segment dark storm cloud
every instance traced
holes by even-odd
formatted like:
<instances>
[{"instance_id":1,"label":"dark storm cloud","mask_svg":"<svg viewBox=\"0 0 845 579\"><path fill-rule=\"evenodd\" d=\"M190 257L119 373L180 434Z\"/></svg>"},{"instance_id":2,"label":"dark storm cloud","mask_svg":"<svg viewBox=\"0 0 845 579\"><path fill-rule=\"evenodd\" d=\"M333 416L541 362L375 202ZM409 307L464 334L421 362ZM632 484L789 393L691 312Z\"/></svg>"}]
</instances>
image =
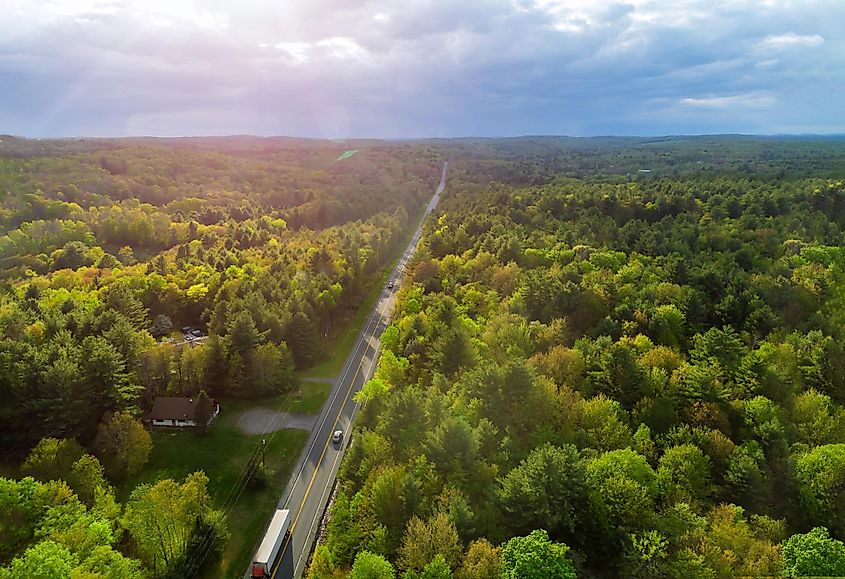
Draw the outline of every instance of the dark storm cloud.
<instances>
[{"instance_id":1,"label":"dark storm cloud","mask_svg":"<svg viewBox=\"0 0 845 579\"><path fill-rule=\"evenodd\" d=\"M845 20L845 3L838 1L677 1L638 0L600 3L586 0L409 2L320 0L223 2L66 0L61 2L16 2L2 7L9 16L0 25L0 131L35 136L157 134L291 134L329 138L536 134L637 134L717 132L844 132L838 104L845 76L845 46L840 23Z\"/></svg>"}]
</instances>

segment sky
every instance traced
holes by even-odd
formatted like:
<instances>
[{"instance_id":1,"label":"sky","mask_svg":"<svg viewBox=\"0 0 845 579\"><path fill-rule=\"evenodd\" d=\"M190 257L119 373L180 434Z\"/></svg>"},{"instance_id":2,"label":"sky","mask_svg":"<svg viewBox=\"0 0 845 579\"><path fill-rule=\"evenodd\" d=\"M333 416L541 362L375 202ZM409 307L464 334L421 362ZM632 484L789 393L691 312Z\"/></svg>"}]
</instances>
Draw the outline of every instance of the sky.
<instances>
[{"instance_id":1,"label":"sky","mask_svg":"<svg viewBox=\"0 0 845 579\"><path fill-rule=\"evenodd\" d=\"M769 134L845 133L845 0L200 0L0 0L0 134L44 137L157 135L162 136L250 134L344 139L356 137L395 138L558 134L576 136L740 133Z\"/></svg>"}]
</instances>

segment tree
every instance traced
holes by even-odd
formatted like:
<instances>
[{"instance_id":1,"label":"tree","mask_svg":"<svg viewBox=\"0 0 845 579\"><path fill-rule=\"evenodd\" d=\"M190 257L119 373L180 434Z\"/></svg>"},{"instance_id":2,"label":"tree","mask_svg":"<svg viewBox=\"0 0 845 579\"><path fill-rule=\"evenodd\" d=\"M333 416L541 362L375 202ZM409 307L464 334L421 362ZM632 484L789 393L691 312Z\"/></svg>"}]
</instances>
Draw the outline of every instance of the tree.
<instances>
[{"instance_id":1,"label":"tree","mask_svg":"<svg viewBox=\"0 0 845 579\"><path fill-rule=\"evenodd\" d=\"M453 376L458 369L464 367L470 367L473 363L475 354L469 334L458 323L454 328L444 332L436 339L432 356L441 372L448 376Z\"/></svg>"},{"instance_id":2,"label":"tree","mask_svg":"<svg viewBox=\"0 0 845 579\"><path fill-rule=\"evenodd\" d=\"M290 349L297 368L307 367L318 359L320 350L319 345L319 339L316 327L303 312L296 312L291 318L286 331L285 341Z\"/></svg>"},{"instance_id":3,"label":"tree","mask_svg":"<svg viewBox=\"0 0 845 579\"><path fill-rule=\"evenodd\" d=\"M140 329L146 328L149 322L149 311L135 295L126 283L113 283L102 290L101 297L103 304L103 308L107 310L112 310L124 316L131 323L133 327Z\"/></svg>"},{"instance_id":4,"label":"tree","mask_svg":"<svg viewBox=\"0 0 845 579\"><path fill-rule=\"evenodd\" d=\"M795 477L801 502L814 522L822 523L838 530L843 528L845 516L845 444L831 444L817 447L806 453L799 455L795 460Z\"/></svg>"},{"instance_id":5,"label":"tree","mask_svg":"<svg viewBox=\"0 0 845 579\"><path fill-rule=\"evenodd\" d=\"M142 579L146 576L139 561L126 557L109 546L98 546L93 549L77 568L75 577L95 577L106 579Z\"/></svg>"},{"instance_id":6,"label":"tree","mask_svg":"<svg viewBox=\"0 0 845 579\"><path fill-rule=\"evenodd\" d=\"M501 548L493 546L490 542L485 539L480 539L470 543L460 568L456 575L457 579L485 579L497 577L501 576Z\"/></svg>"},{"instance_id":7,"label":"tree","mask_svg":"<svg viewBox=\"0 0 845 579\"><path fill-rule=\"evenodd\" d=\"M643 397L643 386L646 382L630 348L620 342L610 343L607 337L597 339L594 345L595 349L588 357L587 374L589 384L595 393L603 393L627 409L632 408L636 402Z\"/></svg>"},{"instance_id":8,"label":"tree","mask_svg":"<svg viewBox=\"0 0 845 579\"><path fill-rule=\"evenodd\" d=\"M97 263L95 267L102 269L110 269L122 266L122 264L116 257L110 253L104 253Z\"/></svg>"},{"instance_id":9,"label":"tree","mask_svg":"<svg viewBox=\"0 0 845 579\"><path fill-rule=\"evenodd\" d=\"M127 410L136 404L140 387L132 382L126 370L126 362L118 351L105 338L98 336L87 336L82 343L82 374L83 386L88 399L88 415L96 420L107 410Z\"/></svg>"},{"instance_id":10,"label":"tree","mask_svg":"<svg viewBox=\"0 0 845 579\"><path fill-rule=\"evenodd\" d=\"M419 576L422 579L452 579L453 575L449 566L442 554L438 553L422 570Z\"/></svg>"},{"instance_id":11,"label":"tree","mask_svg":"<svg viewBox=\"0 0 845 579\"><path fill-rule=\"evenodd\" d=\"M77 269L84 266L92 265L93 261L88 255L90 248L81 241L70 241L64 245L62 249L56 251L53 255L54 269Z\"/></svg>"},{"instance_id":12,"label":"tree","mask_svg":"<svg viewBox=\"0 0 845 579\"><path fill-rule=\"evenodd\" d=\"M497 494L498 501L509 529L518 533L545 525L557 536L574 533L586 494L584 479L584 469L575 447L571 445L559 447L546 444L532 451L522 462L502 479Z\"/></svg>"},{"instance_id":13,"label":"tree","mask_svg":"<svg viewBox=\"0 0 845 579\"><path fill-rule=\"evenodd\" d=\"M139 331L134 328L124 316L116 316L115 322L108 330L103 333L103 337L107 342L113 346L125 363L127 371L131 374L138 366L142 352L153 345L150 335L144 331Z\"/></svg>"},{"instance_id":14,"label":"tree","mask_svg":"<svg viewBox=\"0 0 845 579\"><path fill-rule=\"evenodd\" d=\"M128 246L123 246L118 252L118 260L125 266L129 266L134 265L137 261L134 255L132 248Z\"/></svg>"},{"instance_id":15,"label":"tree","mask_svg":"<svg viewBox=\"0 0 845 579\"><path fill-rule=\"evenodd\" d=\"M8 568L0 569L0 579L13 579L33 576L33 572L40 577L49 577L53 579L70 579L74 569L79 564L79 559L64 546L51 540L44 540L27 549L23 555L14 559Z\"/></svg>"},{"instance_id":16,"label":"tree","mask_svg":"<svg viewBox=\"0 0 845 579\"><path fill-rule=\"evenodd\" d=\"M778 544L783 538L784 520L774 520L764 516L751 515L750 522L745 516L742 508L734 505L722 504L713 508L708 515L708 528L698 549L704 556L709 566L715 570L717 576L776 576L781 568L781 550Z\"/></svg>"},{"instance_id":17,"label":"tree","mask_svg":"<svg viewBox=\"0 0 845 579\"><path fill-rule=\"evenodd\" d=\"M648 530L641 533L632 533L629 537L630 541L627 546L623 557L625 569L629 576L647 578L665 576L665 562L669 556L668 552L669 542L658 530Z\"/></svg>"},{"instance_id":18,"label":"tree","mask_svg":"<svg viewBox=\"0 0 845 579\"><path fill-rule=\"evenodd\" d=\"M185 557L195 557L197 549L189 550L192 541L205 528L210 528L208 533L214 538L211 549L219 549L226 536L225 523L221 513L212 510L207 488L208 479L203 472L195 472L187 477L182 485L171 479L161 480L154 485L142 484L133 491L126 505L123 522L141 558L156 576L163 576L168 570L191 566Z\"/></svg>"},{"instance_id":19,"label":"tree","mask_svg":"<svg viewBox=\"0 0 845 579\"><path fill-rule=\"evenodd\" d=\"M399 559L401 567L406 569L421 570L438 555L442 555L450 568L457 566L462 551L457 530L455 526L444 513L438 513L426 522L414 516L409 522L405 532L402 545L399 550Z\"/></svg>"},{"instance_id":20,"label":"tree","mask_svg":"<svg viewBox=\"0 0 845 579\"><path fill-rule=\"evenodd\" d=\"M515 537L506 542L502 548L502 579L576 579L576 574L573 564L568 557L569 547L562 543L551 542L545 530L536 530L524 537Z\"/></svg>"},{"instance_id":21,"label":"tree","mask_svg":"<svg viewBox=\"0 0 845 579\"><path fill-rule=\"evenodd\" d=\"M791 413L792 422L795 424L799 440L807 444L814 445L833 443L837 441L845 440L845 411L833 404L829 396L822 394L812 388L794 398Z\"/></svg>"},{"instance_id":22,"label":"tree","mask_svg":"<svg viewBox=\"0 0 845 579\"><path fill-rule=\"evenodd\" d=\"M58 479L68 480L74 465L84 454L82 447L73 439L44 438L31 450L21 469L24 474L45 482Z\"/></svg>"},{"instance_id":23,"label":"tree","mask_svg":"<svg viewBox=\"0 0 845 579\"><path fill-rule=\"evenodd\" d=\"M656 475L644 457L629 449L622 449L608 452L591 461L586 468L591 497L591 507L596 521L606 528L622 531L636 530L645 526L654 509L653 501L657 493Z\"/></svg>"},{"instance_id":24,"label":"tree","mask_svg":"<svg viewBox=\"0 0 845 579\"><path fill-rule=\"evenodd\" d=\"M731 495L743 504L749 504L765 496L764 487L765 476L761 466L765 464L765 458L759 443L752 440L744 443L735 449L730 457L724 478Z\"/></svg>"},{"instance_id":25,"label":"tree","mask_svg":"<svg viewBox=\"0 0 845 579\"><path fill-rule=\"evenodd\" d=\"M815 527L809 533L792 535L783 546L783 565L782 572L784 576L793 577L815 576L824 577L838 577L845 576L845 545L840 541L829 537L827 527Z\"/></svg>"},{"instance_id":26,"label":"tree","mask_svg":"<svg viewBox=\"0 0 845 579\"><path fill-rule=\"evenodd\" d=\"M178 387L178 391L190 396L205 388L209 382L210 374L208 366L210 348L204 344L196 344L191 347L181 348L181 352L178 357L173 359L174 363L178 362L178 372L175 374L171 373L171 377L178 378L179 383Z\"/></svg>"},{"instance_id":27,"label":"tree","mask_svg":"<svg viewBox=\"0 0 845 579\"><path fill-rule=\"evenodd\" d=\"M730 372L734 372L738 367L746 348L740 337L730 325L723 328L711 328L702 334L697 334L693 339L694 346L690 354L692 359L697 362L706 362L710 360L716 360L724 368Z\"/></svg>"},{"instance_id":28,"label":"tree","mask_svg":"<svg viewBox=\"0 0 845 579\"><path fill-rule=\"evenodd\" d=\"M703 500L709 491L710 479L710 461L697 446L690 444L684 444L667 449L659 461L657 472L658 485L662 493L672 501L694 502Z\"/></svg>"},{"instance_id":29,"label":"tree","mask_svg":"<svg viewBox=\"0 0 845 579\"><path fill-rule=\"evenodd\" d=\"M685 341L684 333L685 315L674 305L663 305L656 308L651 318L649 331L651 336L658 344L675 348L679 348Z\"/></svg>"},{"instance_id":30,"label":"tree","mask_svg":"<svg viewBox=\"0 0 845 579\"><path fill-rule=\"evenodd\" d=\"M252 316L248 310L242 310L227 323L227 333L228 343L233 350L243 355L261 342L267 334L259 331Z\"/></svg>"},{"instance_id":31,"label":"tree","mask_svg":"<svg viewBox=\"0 0 845 579\"><path fill-rule=\"evenodd\" d=\"M402 532L412 512L409 508L405 499L406 485L409 476L404 466L391 466L380 470L372 475L368 482L368 493L370 505L378 521L386 527L393 537L398 537Z\"/></svg>"},{"instance_id":32,"label":"tree","mask_svg":"<svg viewBox=\"0 0 845 579\"><path fill-rule=\"evenodd\" d=\"M331 579L335 576L336 570L333 557L329 549L326 545L322 544L317 546L311 559L306 575L307 579Z\"/></svg>"},{"instance_id":33,"label":"tree","mask_svg":"<svg viewBox=\"0 0 845 579\"><path fill-rule=\"evenodd\" d=\"M17 545L30 540L39 521L40 514L44 511L44 506L40 500L43 488L42 484L37 482L31 477L26 477L19 481L0 477L0 533L0 558L5 560L15 554ZM71 492L67 486L60 483L67 491Z\"/></svg>"},{"instance_id":34,"label":"tree","mask_svg":"<svg viewBox=\"0 0 845 579\"><path fill-rule=\"evenodd\" d=\"M94 443L96 453L106 467L107 471L114 477L124 477L133 475L140 470L147 461L152 447L152 440L150 435L144 427L126 411L115 413L107 417L106 421L99 425Z\"/></svg>"},{"instance_id":35,"label":"tree","mask_svg":"<svg viewBox=\"0 0 845 579\"><path fill-rule=\"evenodd\" d=\"M383 556L365 551L360 551L356 557L349 575L349 579L393 579L395 576L395 571L392 564L387 560Z\"/></svg>"},{"instance_id":36,"label":"tree","mask_svg":"<svg viewBox=\"0 0 845 579\"><path fill-rule=\"evenodd\" d=\"M284 342L278 345L270 342L256 346L249 354L249 389L247 393L253 396L260 396L275 395L290 389L293 382L293 360Z\"/></svg>"},{"instance_id":37,"label":"tree","mask_svg":"<svg viewBox=\"0 0 845 579\"><path fill-rule=\"evenodd\" d=\"M332 507L328 525L328 535L326 545L329 549L333 564L340 566L349 566L354 559L356 551L362 540L361 532L359 528L360 519L356 517L356 509L346 494L340 490Z\"/></svg>"},{"instance_id":38,"label":"tree","mask_svg":"<svg viewBox=\"0 0 845 579\"><path fill-rule=\"evenodd\" d=\"M575 408L576 414L576 439L580 446L603 451L627 447L631 442L631 432L626 422L627 417L625 412L617 401L608 398L601 394L588 400L580 401Z\"/></svg>"},{"instance_id":39,"label":"tree","mask_svg":"<svg viewBox=\"0 0 845 579\"><path fill-rule=\"evenodd\" d=\"M579 386L582 380L585 366L581 353L577 350L568 348L562 345L556 345L551 347L547 353L534 355L531 359L532 364L541 372L553 380L558 387L565 386L572 388Z\"/></svg>"},{"instance_id":40,"label":"tree","mask_svg":"<svg viewBox=\"0 0 845 579\"><path fill-rule=\"evenodd\" d=\"M150 330L151 335L155 338L158 339L168 335L173 329L173 324L171 320L168 316L161 314L155 316L151 325Z\"/></svg>"},{"instance_id":41,"label":"tree","mask_svg":"<svg viewBox=\"0 0 845 579\"><path fill-rule=\"evenodd\" d=\"M93 505L97 496L98 489L111 492L104 476L104 470L101 464L97 458L89 454L83 454L73 465L66 482L73 488L80 500L89 507Z\"/></svg>"},{"instance_id":42,"label":"tree","mask_svg":"<svg viewBox=\"0 0 845 579\"><path fill-rule=\"evenodd\" d=\"M195 421L200 428L202 433L206 433L209 427L209 423L213 414L214 406L213 402L204 390L201 390L197 396L196 403L196 408Z\"/></svg>"}]
</instances>

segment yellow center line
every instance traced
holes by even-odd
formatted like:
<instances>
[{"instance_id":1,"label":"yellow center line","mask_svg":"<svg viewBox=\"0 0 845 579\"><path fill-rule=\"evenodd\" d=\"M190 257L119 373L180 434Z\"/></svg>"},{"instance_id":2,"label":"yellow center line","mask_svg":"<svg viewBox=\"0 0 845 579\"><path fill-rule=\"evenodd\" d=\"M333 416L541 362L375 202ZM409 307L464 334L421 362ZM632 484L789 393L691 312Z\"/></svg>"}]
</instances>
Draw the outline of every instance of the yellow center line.
<instances>
[{"instance_id":1,"label":"yellow center line","mask_svg":"<svg viewBox=\"0 0 845 579\"><path fill-rule=\"evenodd\" d=\"M315 464L314 471L310 479L296 516L293 521L289 530L287 537L277 558L277 562L281 561L292 540L294 530L305 506L306 502L314 483L323 459L328 449L329 444L331 440L331 435L329 435L321 452L320 458ZM354 385L358 375L363 366L366 352L370 347L369 340L374 337L374 334L366 337L367 347L362 355L352 379L347 390L346 395L333 424L331 431L335 430L346 404L349 400L349 395ZM435 199L442 190L445 180L445 165L440 186L435 195ZM418 240L420 224L417 231L412 239L411 246L415 248ZM376 304L376 311L378 314L378 324L382 322L383 315L379 311L380 304ZM275 579L277 573L280 565L277 565L270 578ZM430 203L423 218L430 212L432 207ZM407 258L404 253L402 259Z\"/></svg>"},{"instance_id":2,"label":"yellow center line","mask_svg":"<svg viewBox=\"0 0 845 579\"><path fill-rule=\"evenodd\" d=\"M283 557L292 539L293 532L305 506L306 502L319 471L319 467L327 451L331 438L329 434L319 459L315 464L315 468L305 492L296 516L289 530L287 538L282 548L279 560ZM346 404L349 399L349 394L353 387L364 362L364 358L367 350L362 355L355 373L349 385L346 395L333 424L331 430L334 431L338 423ZM279 564L273 572L271 579L275 579L276 575L280 566ZM367 344L367 349L369 349L371 345ZM381 314L378 319L381 321ZM370 342L369 338L365 341Z\"/></svg>"}]
</instances>

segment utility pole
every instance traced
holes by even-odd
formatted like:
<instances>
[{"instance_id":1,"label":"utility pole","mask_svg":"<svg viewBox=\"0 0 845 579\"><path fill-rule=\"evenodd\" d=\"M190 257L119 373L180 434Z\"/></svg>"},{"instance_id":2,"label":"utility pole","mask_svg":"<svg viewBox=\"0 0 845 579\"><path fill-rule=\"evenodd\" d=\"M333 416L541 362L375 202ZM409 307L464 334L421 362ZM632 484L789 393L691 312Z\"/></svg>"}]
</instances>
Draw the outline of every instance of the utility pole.
<instances>
[{"instance_id":1,"label":"utility pole","mask_svg":"<svg viewBox=\"0 0 845 579\"><path fill-rule=\"evenodd\" d=\"M262 438L262 448L261 452L262 460L262 471L266 472L265 464L266 442L266 438Z\"/></svg>"}]
</instances>

